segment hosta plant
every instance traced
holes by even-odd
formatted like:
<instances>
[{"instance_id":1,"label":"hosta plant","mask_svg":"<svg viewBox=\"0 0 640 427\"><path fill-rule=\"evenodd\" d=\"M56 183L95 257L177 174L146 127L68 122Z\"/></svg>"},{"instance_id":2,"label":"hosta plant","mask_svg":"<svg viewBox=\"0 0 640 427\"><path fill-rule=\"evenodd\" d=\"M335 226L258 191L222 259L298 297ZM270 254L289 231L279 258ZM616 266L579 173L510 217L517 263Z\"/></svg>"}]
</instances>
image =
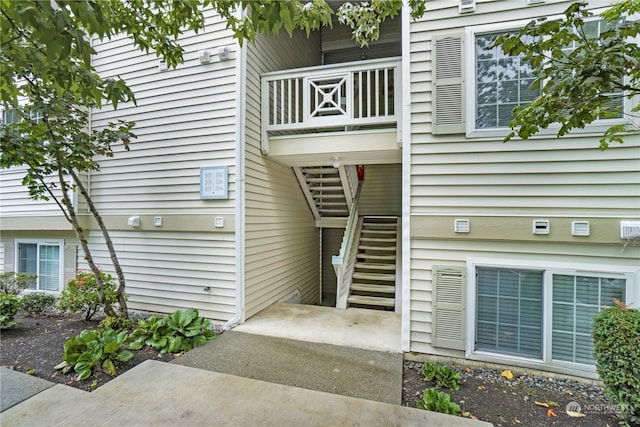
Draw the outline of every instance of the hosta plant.
<instances>
[{"instance_id":1,"label":"hosta plant","mask_svg":"<svg viewBox=\"0 0 640 427\"><path fill-rule=\"evenodd\" d=\"M441 365L437 362L433 363L426 362L422 372L425 380L428 381L436 380L438 386L448 388L452 390L458 390L460 387L461 374L457 370L445 365Z\"/></svg>"},{"instance_id":2,"label":"hosta plant","mask_svg":"<svg viewBox=\"0 0 640 427\"><path fill-rule=\"evenodd\" d=\"M128 339L126 332L118 332L112 329L105 329L103 330L83 330L78 336L70 338L64 344L63 362L55 367L64 373L68 373L72 369L78 373L78 380L83 380L88 378L92 375L93 371L97 365L113 376L116 374L116 364L120 362L125 362L133 358L135 354L123 348Z\"/></svg>"},{"instance_id":3,"label":"hosta plant","mask_svg":"<svg viewBox=\"0 0 640 427\"><path fill-rule=\"evenodd\" d=\"M433 411L451 415L460 415L461 407L456 403L451 401L451 397L449 394L439 391L435 388L424 389L422 398L416 402L417 408L425 410Z\"/></svg>"},{"instance_id":4,"label":"hosta plant","mask_svg":"<svg viewBox=\"0 0 640 427\"><path fill-rule=\"evenodd\" d=\"M147 320L140 320L137 329L132 333L133 343L128 347L136 351L146 345L158 350L162 353L179 353L204 344L209 340L216 338L215 334L210 328L212 322L199 316L198 310L193 307L184 311L178 310L165 317L152 316Z\"/></svg>"}]
</instances>

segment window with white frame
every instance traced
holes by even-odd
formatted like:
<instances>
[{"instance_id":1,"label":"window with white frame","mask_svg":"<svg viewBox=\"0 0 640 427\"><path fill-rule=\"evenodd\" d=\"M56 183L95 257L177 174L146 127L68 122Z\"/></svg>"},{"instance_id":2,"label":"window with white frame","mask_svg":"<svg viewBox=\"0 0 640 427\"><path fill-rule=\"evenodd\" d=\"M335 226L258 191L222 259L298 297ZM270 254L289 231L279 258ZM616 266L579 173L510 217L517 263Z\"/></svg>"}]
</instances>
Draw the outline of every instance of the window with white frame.
<instances>
[{"instance_id":1,"label":"window with white frame","mask_svg":"<svg viewBox=\"0 0 640 427\"><path fill-rule=\"evenodd\" d=\"M493 32L475 35L475 125L476 129L497 128L506 128L513 117L512 110L519 105L530 103L541 94L540 88L534 89L530 87L535 79L531 65L520 56L507 56L500 47L491 47L497 37L508 32Z\"/></svg>"},{"instance_id":2,"label":"window with white frame","mask_svg":"<svg viewBox=\"0 0 640 427\"><path fill-rule=\"evenodd\" d=\"M61 291L61 287L63 274L62 253L62 247L63 243L60 241L17 241L16 244L16 272L31 274L37 277L35 281L28 289L38 291L44 291L57 292Z\"/></svg>"},{"instance_id":3,"label":"window with white frame","mask_svg":"<svg viewBox=\"0 0 640 427\"><path fill-rule=\"evenodd\" d=\"M474 335L472 352L526 358L546 364L567 363L593 366L592 320L603 308L614 304L614 298L624 302L631 293L632 281L628 274L566 271L562 269L531 269L519 267L515 268L475 265L474 308Z\"/></svg>"},{"instance_id":4,"label":"window with white frame","mask_svg":"<svg viewBox=\"0 0 640 427\"><path fill-rule=\"evenodd\" d=\"M528 104L537 98L541 93L540 87L534 89L530 86L536 78L531 65L521 56L510 56L504 53L500 47L491 47L499 35L518 32L518 25L523 25L527 22L518 22L507 27L503 24L494 24L467 28L465 37L467 41L466 56L467 69L466 90L467 94L466 121L466 133L468 137L497 136L504 136L513 117L512 111L515 107ZM622 90L618 92L605 94L611 98L610 106L618 109L613 117L609 117L605 120L597 120L585 131L599 131L598 125L607 127L614 123L621 123L626 109L631 108ZM584 23L584 37L592 39L598 37L612 26L596 17ZM569 54L576 47L573 43L562 49ZM541 134L555 133L554 129L544 129Z\"/></svg>"}]
</instances>

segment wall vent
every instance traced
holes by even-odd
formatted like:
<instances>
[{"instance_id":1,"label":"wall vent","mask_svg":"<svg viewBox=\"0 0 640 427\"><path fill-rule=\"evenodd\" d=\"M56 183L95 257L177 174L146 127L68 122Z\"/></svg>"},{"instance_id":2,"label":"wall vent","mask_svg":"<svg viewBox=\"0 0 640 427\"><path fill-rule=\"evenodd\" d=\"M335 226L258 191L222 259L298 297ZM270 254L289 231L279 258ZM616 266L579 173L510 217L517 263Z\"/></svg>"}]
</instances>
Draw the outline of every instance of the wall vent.
<instances>
[{"instance_id":1,"label":"wall vent","mask_svg":"<svg viewBox=\"0 0 640 427\"><path fill-rule=\"evenodd\" d=\"M572 221L572 235L575 236L589 236L590 234L590 225L589 221Z\"/></svg>"},{"instance_id":2,"label":"wall vent","mask_svg":"<svg viewBox=\"0 0 640 427\"><path fill-rule=\"evenodd\" d=\"M457 233L469 233L470 231L470 221L467 219L455 219L454 224L454 231Z\"/></svg>"},{"instance_id":3,"label":"wall vent","mask_svg":"<svg viewBox=\"0 0 640 427\"><path fill-rule=\"evenodd\" d=\"M544 235L545 235L549 234L550 230L550 224L549 220L533 220L533 234Z\"/></svg>"},{"instance_id":4,"label":"wall vent","mask_svg":"<svg viewBox=\"0 0 640 427\"><path fill-rule=\"evenodd\" d=\"M459 0L459 13L470 13L475 11L476 7L476 1L474 0Z\"/></svg>"},{"instance_id":5,"label":"wall vent","mask_svg":"<svg viewBox=\"0 0 640 427\"><path fill-rule=\"evenodd\" d=\"M626 240L636 239L640 239L640 221L620 221L620 238Z\"/></svg>"}]
</instances>

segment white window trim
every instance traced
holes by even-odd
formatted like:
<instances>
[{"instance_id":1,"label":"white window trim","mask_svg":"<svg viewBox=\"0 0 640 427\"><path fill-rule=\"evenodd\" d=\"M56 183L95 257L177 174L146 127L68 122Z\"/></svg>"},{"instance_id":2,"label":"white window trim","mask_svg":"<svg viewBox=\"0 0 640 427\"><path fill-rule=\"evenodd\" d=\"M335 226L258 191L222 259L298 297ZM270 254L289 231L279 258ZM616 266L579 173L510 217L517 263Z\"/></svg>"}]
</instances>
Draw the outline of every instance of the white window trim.
<instances>
[{"instance_id":1,"label":"white window trim","mask_svg":"<svg viewBox=\"0 0 640 427\"><path fill-rule=\"evenodd\" d=\"M467 359L501 364L510 363L516 366L528 368L558 371L563 373L585 377L598 378L595 367L590 365L560 361L552 361L551 354L552 310L551 278L553 274L561 274L602 277L601 276L626 278L625 303L633 303L636 307L640 306L640 268L612 265L603 265L571 263L564 263L534 260L499 259L494 258L467 258L467 277L466 346L465 355ZM543 280L543 315L542 360L510 355L474 350L476 327L475 323L476 311L476 267L507 268L544 271Z\"/></svg>"},{"instance_id":2,"label":"white window trim","mask_svg":"<svg viewBox=\"0 0 640 427\"><path fill-rule=\"evenodd\" d=\"M64 256L65 248L64 239L15 239L14 244L14 271L18 272L19 264L19 250L18 243L28 243L42 245L57 245L59 248L59 269L58 273L59 279L59 287L58 291L54 291L35 289L37 290L29 289L25 289L22 291L26 293L39 292L55 295L60 294L64 288L64 266L65 261Z\"/></svg>"},{"instance_id":3,"label":"white window trim","mask_svg":"<svg viewBox=\"0 0 640 427\"><path fill-rule=\"evenodd\" d=\"M475 50L475 40L476 34L482 34L505 31L518 31L532 20L528 19L502 23L498 23L466 27L465 29L464 60L466 67L465 91L467 100L465 109L466 123L466 138L487 138L504 137L511 131L510 127L479 129L475 128L476 118L476 74L477 68ZM601 135L611 126L619 124L630 124L636 127L640 126L633 118L632 109L639 101L638 99L629 99L625 96L623 100L623 118L601 119L596 120L582 129L572 129L566 136L585 136L590 134ZM560 124L552 124L547 129L542 129L531 138L546 137L557 134ZM596 20L605 9L592 10L594 16L588 20ZM549 16L549 20L562 19L564 15Z\"/></svg>"}]
</instances>

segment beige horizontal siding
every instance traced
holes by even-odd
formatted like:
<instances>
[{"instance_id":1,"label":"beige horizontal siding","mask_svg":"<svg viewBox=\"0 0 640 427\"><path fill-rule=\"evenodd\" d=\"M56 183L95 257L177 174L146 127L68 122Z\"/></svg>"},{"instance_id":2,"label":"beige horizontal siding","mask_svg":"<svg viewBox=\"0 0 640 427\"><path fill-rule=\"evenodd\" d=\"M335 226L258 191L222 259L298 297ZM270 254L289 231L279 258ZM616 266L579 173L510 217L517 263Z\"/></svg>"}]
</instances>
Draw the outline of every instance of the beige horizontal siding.
<instances>
[{"instance_id":1,"label":"beige horizontal siding","mask_svg":"<svg viewBox=\"0 0 640 427\"><path fill-rule=\"evenodd\" d=\"M320 58L319 39L315 33L309 41L303 33L296 33L292 39L284 31L277 36L261 37L255 43L247 45L246 122L245 176L246 180L245 217L245 306L247 319L274 302L292 297L297 292L303 304L318 302L320 292L319 283L319 232L294 175L291 169L262 156L260 149L261 130L260 117L261 94L260 73L319 64Z\"/></svg>"},{"instance_id":2,"label":"beige horizontal siding","mask_svg":"<svg viewBox=\"0 0 640 427\"><path fill-rule=\"evenodd\" d=\"M523 264L527 261L546 262L556 262L560 260L568 264L582 264L586 266L607 265L614 269L618 267L637 267L637 259L640 259L640 246L628 246L623 249L623 243L616 245L562 244L551 245L543 243L520 243L428 240L424 239L411 239L411 303L410 307L411 351L462 357L463 353L457 353L431 346L432 272L433 265L457 265L464 266L468 257L483 258L521 260Z\"/></svg>"},{"instance_id":3,"label":"beige horizontal siding","mask_svg":"<svg viewBox=\"0 0 640 427\"><path fill-rule=\"evenodd\" d=\"M599 134L579 134L568 138L536 137L529 141L515 140L505 144L500 138L466 138L464 134L432 135L432 40L439 35L464 32L465 27L494 23L525 22L539 16L560 14L570 5L570 1L549 1L529 8L524 1L478 1L475 13L459 14L456 0L434 0L423 18L411 23L409 50L410 54L409 76L411 104L410 204L412 228L410 263L410 346L412 351L463 357L463 353L431 347L432 265L464 265L468 257L546 261L617 266L635 266L640 255L638 247L622 249L624 242L618 239L620 218L637 218L640 207L640 138L628 138L623 145L615 145L603 152L598 150ZM593 236L581 240L570 235L570 219L592 220ZM530 218L551 219L552 239L532 235ZM469 235L453 235L453 218L473 218ZM519 224L528 229L510 234L506 224ZM483 224L497 226L492 229L477 230ZM466 79L473 76L473 70L466 68Z\"/></svg>"},{"instance_id":4,"label":"beige horizontal siding","mask_svg":"<svg viewBox=\"0 0 640 427\"><path fill-rule=\"evenodd\" d=\"M132 309L169 313L175 310L196 307L204 317L222 321L230 320L235 312L235 242L233 233L210 234L198 233L115 231L111 235L121 265L126 278L126 292L129 296L128 306ZM89 236L91 250L96 262L105 271L115 275L102 235L96 231L92 231Z\"/></svg>"},{"instance_id":5,"label":"beige horizontal siding","mask_svg":"<svg viewBox=\"0 0 640 427\"><path fill-rule=\"evenodd\" d=\"M131 43L122 37L94 43L97 54L94 65L100 74L107 77L118 75L122 77L135 93L137 104L129 103L121 105L116 112L108 106L92 114L93 126L99 128L116 119L134 120L136 138L132 140L128 152L121 146L116 147L114 157L100 160L101 170L91 174L91 192L99 211L111 215L156 214L160 212L180 214L234 213L235 188L236 56L239 48L222 21L209 9L205 13L207 31L196 33L187 30L179 39L184 51L184 62L176 68L160 72L155 54L145 54L134 49ZM200 200L200 166L228 166L229 198L220 200ZM197 51L207 48L214 55L221 46L229 47L232 52L230 60L220 61L215 55L210 64L200 64Z\"/></svg>"}]
</instances>

